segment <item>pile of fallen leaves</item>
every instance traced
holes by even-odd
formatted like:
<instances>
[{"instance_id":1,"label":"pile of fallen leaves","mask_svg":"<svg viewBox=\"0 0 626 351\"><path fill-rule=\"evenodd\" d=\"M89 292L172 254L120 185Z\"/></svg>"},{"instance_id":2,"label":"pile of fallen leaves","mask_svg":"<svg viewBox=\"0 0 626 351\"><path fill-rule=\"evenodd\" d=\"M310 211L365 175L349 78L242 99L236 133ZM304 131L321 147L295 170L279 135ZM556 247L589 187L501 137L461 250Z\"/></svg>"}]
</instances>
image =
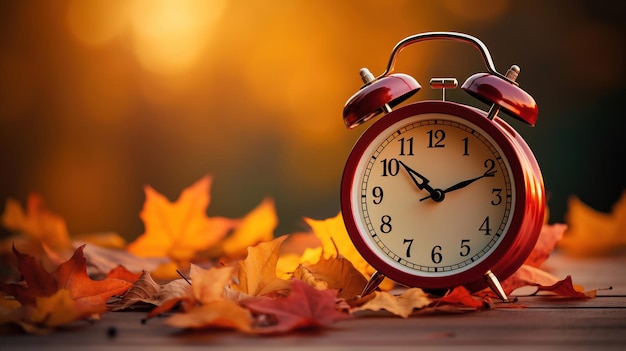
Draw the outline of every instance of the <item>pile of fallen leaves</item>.
<instances>
[{"instance_id":1,"label":"pile of fallen leaves","mask_svg":"<svg viewBox=\"0 0 626 351\"><path fill-rule=\"evenodd\" d=\"M140 215L146 231L130 244L115 233L103 233L70 237L64 219L45 208L42 198L35 194L29 196L24 210L17 201L8 199L0 223L15 235L0 242L1 267L0 300L0 324L15 324L28 332L43 333L84 320L98 319L102 314L131 309L147 312L144 321L165 314L164 323L177 328L226 328L252 334L283 333L302 328L320 328L341 320L363 316L377 311L406 318L414 314L476 311L494 307L488 290L472 294L463 287L453 289L443 296L433 296L417 288L398 287L391 281L383 281L379 290L367 296L359 296L374 269L360 256L350 240L340 214L325 220L304 219L311 231L275 237L274 233L278 220L273 201L267 198L241 219L206 216L210 198L211 177L206 176L183 191L177 201L171 202L148 185L145 189L146 199ZM535 286L537 291L577 298L592 298L595 293L573 285L569 276L561 280L540 268L568 228L563 224L545 224L535 250L520 269L502 284L507 294L522 286ZM564 241L566 249L576 252L577 242L585 243L584 223L574 226L577 231ZM613 228L592 212L595 232L593 242L597 243L597 228ZM624 221L625 197L616 206L618 220L609 217L607 221Z\"/></svg>"}]
</instances>

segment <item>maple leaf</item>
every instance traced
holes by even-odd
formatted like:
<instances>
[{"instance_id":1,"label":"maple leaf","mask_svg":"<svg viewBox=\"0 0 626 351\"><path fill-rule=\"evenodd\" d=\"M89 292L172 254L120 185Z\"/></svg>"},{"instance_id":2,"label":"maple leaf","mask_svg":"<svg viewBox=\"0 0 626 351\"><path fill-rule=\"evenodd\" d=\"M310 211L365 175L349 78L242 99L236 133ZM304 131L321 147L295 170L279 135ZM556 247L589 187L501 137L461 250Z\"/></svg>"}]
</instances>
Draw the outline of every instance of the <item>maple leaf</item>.
<instances>
[{"instance_id":1,"label":"maple leaf","mask_svg":"<svg viewBox=\"0 0 626 351\"><path fill-rule=\"evenodd\" d=\"M106 278L120 279L128 282L132 284L136 282L141 277L142 273L136 273L132 272L127 269L122 265L118 265L107 273Z\"/></svg>"},{"instance_id":2,"label":"maple leaf","mask_svg":"<svg viewBox=\"0 0 626 351\"><path fill-rule=\"evenodd\" d=\"M230 284L233 278L234 272L234 267L216 267L206 270L203 269L193 264L190 271L190 277L193 283L191 287L194 299L201 304L208 304L208 303L224 299L224 288Z\"/></svg>"},{"instance_id":3,"label":"maple leaf","mask_svg":"<svg viewBox=\"0 0 626 351\"><path fill-rule=\"evenodd\" d=\"M352 242L345 227L341 212L335 217L323 220L315 220L308 218L303 219L311 227L316 236L320 239L322 246L323 257L328 258L341 256L349 260L359 272L361 272L364 276L369 277L376 271L360 254ZM389 290L394 286L394 282L386 278L379 286L383 290Z\"/></svg>"},{"instance_id":4,"label":"maple leaf","mask_svg":"<svg viewBox=\"0 0 626 351\"><path fill-rule=\"evenodd\" d=\"M254 209L245 216L232 234L225 239L221 244L221 248L223 255L231 259L244 258L248 246L253 246L259 243L272 240L274 236L274 231L278 223L278 219L273 200L267 197Z\"/></svg>"},{"instance_id":5,"label":"maple leaf","mask_svg":"<svg viewBox=\"0 0 626 351\"><path fill-rule=\"evenodd\" d=\"M67 289L72 299L78 303L97 306L103 306L111 296L123 293L132 285L128 282L120 279L107 278L103 280L92 280L86 273L86 260L83 254L84 246L80 246L70 259L62 264L52 273L48 273L32 256L20 253L17 249L13 249L18 261L18 269L23 275L26 286L18 284L1 284L0 289L6 293L12 295L24 305L34 305L37 297L49 297L61 289Z\"/></svg>"},{"instance_id":6,"label":"maple leaf","mask_svg":"<svg viewBox=\"0 0 626 351\"><path fill-rule=\"evenodd\" d=\"M557 277L539 268L528 265L522 265L515 273L501 283L504 292L508 295L517 289L526 286L538 284L543 285L552 285L558 281ZM488 293L492 293L490 291L484 290Z\"/></svg>"},{"instance_id":7,"label":"maple leaf","mask_svg":"<svg viewBox=\"0 0 626 351\"><path fill-rule=\"evenodd\" d=\"M212 177L206 176L189 187L183 190L177 201L173 203L149 186L145 186L146 200L140 215L145 227L145 232L126 247L128 251L138 256L145 257L169 257L176 261L186 263L190 262L199 251L206 250L220 242L235 225L236 221L221 217L207 217L206 211L210 201L209 193Z\"/></svg>"},{"instance_id":8,"label":"maple leaf","mask_svg":"<svg viewBox=\"0 0 626 351\"><path fill-rule=\"evenodd\" d=\"M364 298L359 302L357 302L357 306L353 308L351 312L354 313L367 310L372 311L376 311L385 310L395 315L405 318L412 314L415 309L419 309L429 305L433 301L425 292L418 288L409 288L399 295L394 295L388 292L382 291L376 291Z\"/></svg>"},{"instance_id":9,"label":"maple leaf","mask_svg":"<svg viewBox=\"0 0 626 351\"><path fill-rule=\"evenodd\" d=\"M280 246L288 236L282 236L267 242L261 243L255 246L248 248L248 254L246 258L238 263L238 283L231 284L231 288L235 290L251 296L262 296L274 292L279 292L289 290L291 282L277 277L277 263L279 258Z\"/></svg>"},{"instance_id":10,"label":"maple leaf","mask_svg":"<svg viewBox=\"0 0 626 351\"><path fill-rule=\"evenodd\" d=\"M293 277L304 281L319 290L333 289L338 291L338 297L343 298L347 300L355 297L361 293L367 281L362 274L355 269L351 262L344 258L323 258L315 264L304 264L299 266L293 273Z\"/></svg>"},{"instance_id":11,"label":"maple leaf","mask_svg":"<svg viewBox=\"0 0 626 351\"><path fill-rule=\"evenodd\" d=\"M489 306L488 300L474 296L463 286L457 286L441 298L437 299L436 304L439 305L444 304L457 306L464 307L468 307L472 309L479 309L484 308Z\"/></svg>"},{"instance_id":12,"label":"maple leaf","mask_svg":"<svg viewBox=\"0 0 626 351\"><path fill-rule=\"evenodd\" d=\"M545 291L546 292L550 292L558 296L564 297L583 298L592 298L596 296L596 291L594 290L588 292L584 292L582 288L578 288L574 286L571 276L568 275L565 279L559 281L549 286L542 285L538 284L532 284L537 287L537 292Z\"/></svg>"},{"instance_id":13,"label":"maple leaf","mask_svg":"<svg viewBox=\"0 0 626 351\"><path fill-rule=\"evenodd\" d=\"M258 316L256 322L253 326L252 332L261 334L282 333L304 328L319 328L327 326L338 321L348 319L350 315L337 310L336 290L317 290L301 280L294 280L289 296L283 297L257 299L244 302L245 306ZM265 316L261 319L258 315Z\"/></svg>"},{"instance_id":14,"label":"maple leaf","mask_svg":"<svg viewBox=\"0 0 626 351\"><path fill-rule=\"evenodd\" d=\"M622 235L626 225L626 192L623 192L620 198L613 206L611 213L603 213L595 210L585 204L576 197L571 197L568 202L568 209L566 215L566 221L568 228L558 246L562 250L569 255L582 257L587 256L597 256L614 253L622 251L626 246L626 236Z\"/></svg>"}]
</instances>

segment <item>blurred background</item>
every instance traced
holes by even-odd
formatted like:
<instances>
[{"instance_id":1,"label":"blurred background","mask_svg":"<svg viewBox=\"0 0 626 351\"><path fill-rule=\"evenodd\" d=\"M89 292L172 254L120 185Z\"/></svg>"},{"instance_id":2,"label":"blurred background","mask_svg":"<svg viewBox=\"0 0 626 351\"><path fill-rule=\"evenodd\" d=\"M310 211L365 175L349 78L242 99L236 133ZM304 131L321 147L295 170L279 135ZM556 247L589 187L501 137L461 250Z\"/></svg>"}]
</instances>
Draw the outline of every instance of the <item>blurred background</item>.
<instances>
[{"instance_id":1,"label":"blurred background","mask_svg":"<svg viewBox=\"0 0 626 351\"><path fill-rule=\"evenodd\" d=\"M342 121L343 104L362 85L357 71L366 66L377 76L385 70L392 46L407 36L426 31L461 31L477 37L487 45L501 74L512 64L521 65L520 86L535 98L541 111L535 128L511 122L529 143L542 167L552 222L562 222L569 196L577 196L594 208L607 212L626 187L624 127L626 1L402 0L377 1L285 0L91 0L27 1L9 0L0 1L0 211L9 196L25 203L28 192L40 192L51 210L65 217L71 234L114 230L131 241L144 231L138 215L144 202L143 185L150 185L173 201L187 187L208 173L214 176L209 216L241 217L268 196L274 198L280 222L276 235L303 230L302 216L319 219L334 216L339 210L339 184L344 164L352 145L369 124L348 132ZM430 41L410 46L399 55L395 70L415 76L424 88L409 101L440 98L442 94L427 87L430 77L456 77L460 84L473 73L486 71L480 56L472 47L458 43ZM459 89L447 92L447 99L487 108Z\"/></svg>"}]
</instances>

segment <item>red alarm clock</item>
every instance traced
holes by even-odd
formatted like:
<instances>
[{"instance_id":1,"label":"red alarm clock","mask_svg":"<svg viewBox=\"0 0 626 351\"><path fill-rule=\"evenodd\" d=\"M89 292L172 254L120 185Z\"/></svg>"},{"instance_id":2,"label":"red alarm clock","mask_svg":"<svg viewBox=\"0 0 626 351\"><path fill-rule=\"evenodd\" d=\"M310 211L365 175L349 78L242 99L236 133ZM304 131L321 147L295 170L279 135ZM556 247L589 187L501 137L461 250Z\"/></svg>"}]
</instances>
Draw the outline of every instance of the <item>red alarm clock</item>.
<instances>
[{"instance_id":1,"label":"red alarm clock","mask_svg":"<svg viewBox=\"0 0 626 351\"><path fill-rule=\"evenodd\" d=\"M513 128L497 115L501 110L534 127L539 112L534 99L515 83L520 67L512 66L504 75L497 72L487 47L478 39L466 34L451 32L428 32L407 37L394 46L386 71L376 78L365 68L360 72L365 85L347 101L342 115L347 128L353 128L380 114L384 115L368 128L356 142L347 160L341 184L341 205L343 218L350 238L364 259L377 270L364 290L363 295L373 292L384 276L404 285L431 290L443 290L462 285L474 292L490 286L503 301L508 300L499 282L514 273L523 263L534 247L542 227L545 209L544 186L539 166L529 146ZM444 99L416 102L391 110L416 93L422 86L407 74L392 73L397 55L405 46L427 40L450 40L474 46L481 54L488 72L475 74L468 78L461 88L480 100L491 105L489 111L445 100L445 89L455 88L458 82L453 78L432 78L430 87L444 89Z\"/></svg>"}]
</instances>

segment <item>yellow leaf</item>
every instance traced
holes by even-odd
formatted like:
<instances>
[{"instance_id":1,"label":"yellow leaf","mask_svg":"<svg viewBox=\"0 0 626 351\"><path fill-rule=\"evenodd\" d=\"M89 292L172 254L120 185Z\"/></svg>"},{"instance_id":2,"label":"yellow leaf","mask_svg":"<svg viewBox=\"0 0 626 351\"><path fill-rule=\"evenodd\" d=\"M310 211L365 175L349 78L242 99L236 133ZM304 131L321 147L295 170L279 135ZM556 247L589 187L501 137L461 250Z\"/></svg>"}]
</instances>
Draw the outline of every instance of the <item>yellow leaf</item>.
<instances>
[{"instance_id":1,"label":"yellow leaf","mask_svg":"<svg viewBox=\"0 0 626 351\"><path fill-rule=\"evenodd\" d=\"M239 262L238 284L231 284L232 289L253 296L262 296L274 292L287 291L290 287L290 282L279 278L276 274L277 270L276 268L279 257L280 247L287 236L281 236L269 242L261 243L253 247L248 247L248 254L245 260Z\"/></svg>"},{"instance_id":2,"label":"yellow leaf","mask_svg":"<svg viewBox=\"0 0 626 351\"><path fill-rule=\"evenodd\" d=\"M626 238L623 234L626 223L626 192L624 192L616 204L614 205L611 213L602 213L591 208L575 197L571 197L568 203L568 211L566 215L566 220L568 227L562 239L557 246L566 253L575 256L597 256L614 253L623 250L626 246Z\"/></svg>"},{"instance_id":3,"label":"yellow leaf","mask_svg":"<svg viewBox=\"0 0 626 351\"><path fill-rule=\"evenodd\" d=\"M227 257L233 259L244 257L249 246L255 245L261 242L270 241L274 236L274 231L278 223L278 218L275 209L274 202L271 198L266 198L254 209L244 217L239 225L231 235L223 241L222 246L223 254Z\"/></svg>"},{"instance_id":4,"label":"yellow leaf","mask_svg":"<svg viewBox=\"0 0 626 351\"><path fill-rule=\"evenodd\" d=\"M191 265L190 276L192 283L192 289L194 298L201 304L208 304L219 300L223 300L224 288L233 280L234 268L232 267L216 267L206 270L203 269L195 265Z\"/></svg>"},{"instance_id":5,"label":"yellow leaf","mask_svg":"<svg viewBox=\"0 0 626 351\"><path fill-rule=\"evenodd\" d=\"M322 245L324 258L338 257L341 256L349 260L358 271L368 278L376 271L360 254L352 242L345 227L341 212L336 217L323 220L314 220L309 218L305 218L305 222L311 227L313 231L320 240ZM386 279L378 286L383 290L390 290L394 285L393 281Z\"/></svg>"},{"instance_id":6,"label":"yellow leaf","mask_svg":"<svg viewBox=\"0 0 626 351\"><path fill-rule=\"evenodd\" d=\"M338 290L337 296L346 300L357 297L361 293L367 282L363 275L354 268L350 261L344 258L330 258L321 260L315 264L304 264L298 267L293 275L296 278L304 281L319 290L332 289Z\"/></svg>"},{"instance_id":7,"label":"yellow leaf","mask_svg":"<svg viewBox=\"0 0 626 351\"><path fill-rule=\"evenodd\" d=\"M404 291L400 296L393 295L387 292L382 292L376 291L374 296L361 306L354 309L353 312L368 310L374 311L385 310L396 315L406 318L416 309L422 308L428 305L433 301L420 288L411 288Z\"/></svg>"},{"instance_id":8,"label":"yellow leaf","mask_svg":"<svg viewBox=\"0 0 626 351\"><path fill-rule=\"evenodd\" d=\"M183 191L178 200L173 203L149 186L145 187L146 199L140 215L145 227L145 232L127 247L128 251L138 256L145 257L169 257L176 261L183 262L188 262L193 259L196 253L218 244L235 225L235 221L219 217L210 218L205 214L210 200L209 192L212 178L206 176Z\"/></svg>"}]
</instances>

